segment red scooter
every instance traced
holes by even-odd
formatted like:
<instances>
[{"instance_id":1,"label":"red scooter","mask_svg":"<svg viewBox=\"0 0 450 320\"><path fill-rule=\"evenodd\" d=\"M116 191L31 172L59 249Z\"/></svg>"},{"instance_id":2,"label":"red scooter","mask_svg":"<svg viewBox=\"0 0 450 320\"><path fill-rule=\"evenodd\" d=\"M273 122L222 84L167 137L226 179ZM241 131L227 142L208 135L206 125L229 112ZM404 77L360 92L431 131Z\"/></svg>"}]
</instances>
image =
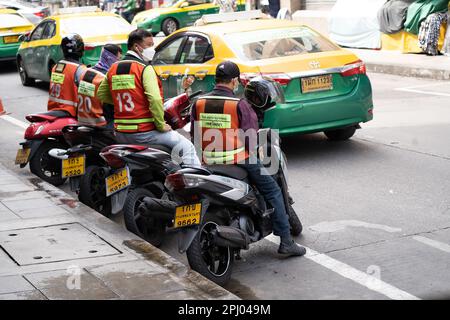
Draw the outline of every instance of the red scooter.
<instances>
[{"instance_id":1,"label":"red scooter","mask_svg":"<svg viewBox=\"0 0 450 320\"><path fill-rule=\"evenodd\" d=\"M26 118L30 123L29 127L25 130L24 137L26 141L19 143L22 147L18 150L15 163L20 165L21 169L29 163L31 172L45 181L57 186L61 185L67 180L61 176L62 169L60 160L49 156L48 151L54 148L69 148L63 137L62 128L66 127L64 126L77 124L77 120L63 111L52 111L44 113L27 115Z\"/></svg>"}]
</instances>

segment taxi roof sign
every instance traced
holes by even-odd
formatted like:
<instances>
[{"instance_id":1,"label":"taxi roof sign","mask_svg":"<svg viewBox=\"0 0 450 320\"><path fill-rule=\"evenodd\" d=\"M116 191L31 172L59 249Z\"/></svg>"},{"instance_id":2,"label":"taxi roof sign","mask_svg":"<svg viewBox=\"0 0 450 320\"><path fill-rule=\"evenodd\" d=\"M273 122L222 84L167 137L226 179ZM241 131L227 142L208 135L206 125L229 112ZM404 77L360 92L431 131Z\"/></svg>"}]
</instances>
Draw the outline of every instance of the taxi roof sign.
<instances>
[{"instance_id":1,"label":"taxi roof sign","mask_svg":"<svg viewBox=\"0 0 450 320\"><path fill-rule=\"evenodd\" d=\"M223 22L227 22L245 20L249 20L262 18L266 18L266 17L261 10L252 10L248 11L244 11L225 13L212 14L204 15L199 19L202 24L206 24Z\"/></svg>"},{"instance_id":2,"label":"taxi roof sign","mask_svg":"<svg viewBox=\"0 0 450 320\"><path fill-rule=\"evenodd\" d=\"M81 7L75 7L61 8L57 10L56 14L61 14L59 15L66 14L73 14L82 13L97 12L102 11L96 6L83 6Z\"/></svg>"}]
</instances>

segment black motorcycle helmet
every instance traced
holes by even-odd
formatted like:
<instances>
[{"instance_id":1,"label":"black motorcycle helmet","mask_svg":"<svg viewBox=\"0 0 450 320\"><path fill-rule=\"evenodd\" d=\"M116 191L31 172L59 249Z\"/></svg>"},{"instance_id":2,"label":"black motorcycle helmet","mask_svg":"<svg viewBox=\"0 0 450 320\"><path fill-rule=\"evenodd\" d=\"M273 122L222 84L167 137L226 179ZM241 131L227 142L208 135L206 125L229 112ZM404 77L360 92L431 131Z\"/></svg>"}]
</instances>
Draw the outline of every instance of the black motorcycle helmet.
<instances>
[{"instance_id":1,"label":"black motorcycle helmet","mask_svg":"<svg viewBox=\"0 0 450 320\"><path fill-rule=\"evenodd\" d=\"M83 56L84 48L84 42L81 36L77 34L71 34L64 36L61 42L61 47L65 58L70 58L78 60Z\"/></svg>"},{"instance_id":2,"label":"black motorcycle helmet","mask_svg":"<svg viewBox=\"0 0 450 320\"><path fill-rule=\"evenodd\" d=\"M244 92L244 94L248 102L253 106L257 108L265 110L274 106L278 103L284 103L284 94L280 84L271 78L262 76L258 76L250 80L246 86Z\"/></svg>"}]
</instances>

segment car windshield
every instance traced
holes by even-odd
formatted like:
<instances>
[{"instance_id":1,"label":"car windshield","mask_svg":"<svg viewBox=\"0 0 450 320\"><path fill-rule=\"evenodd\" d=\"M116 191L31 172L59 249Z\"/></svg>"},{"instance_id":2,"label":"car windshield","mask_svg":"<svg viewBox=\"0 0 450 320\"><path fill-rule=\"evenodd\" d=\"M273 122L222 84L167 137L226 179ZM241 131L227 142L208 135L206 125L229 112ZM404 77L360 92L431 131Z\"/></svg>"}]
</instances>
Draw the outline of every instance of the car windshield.
<instances>
[{"instance_id":1,"label":"car windshield","mask_svg":"<svg viewBox=\"0 0 450 320\"><path fill-rule=\"evenodd\" d=\"M31 23L24 18L19 15L15 14L0 14L0 28L10 28L14 27L27 26Z\"/></svg>"},{"instance_id":2,"label":"car windshield","mask_svg":"<svg viewBox=\"0 0 450 320\"><path fill-rule=\"evenodd\" d=\"M235 33L225 35L224 37L226 42L237 55L241 59L245 61L252 61L272 58L298 55L317 52L330 51L334 51L340 48L334 44L307 27L290 27L288 28L277 28Z\"/></svg>"},{"instance_id":3,"label":"car windshield","mask_svg":"<svg viewBox=\"0 0 450 320\"><path fill-rule=\"evenodd\" d=\"M174 0L170 1L162 6L162 7L166 8L171 7L175 5L180 2L184 2L184 0Z\"/></svg>"},{"instance_id":4,"label":"car windshield","mask_svg":"<svg viewBox=\"0 0 450 320\"><path fill-rule=\"evenodd\" d=\"M61 21L61 33L64 35L72 33L76 33L84 37L89 37L106 36L118 34L128 34L135 28L122 18L114 16L87 16L85 17L80 17L66 18Z\"/></svg>"}]
</instances>

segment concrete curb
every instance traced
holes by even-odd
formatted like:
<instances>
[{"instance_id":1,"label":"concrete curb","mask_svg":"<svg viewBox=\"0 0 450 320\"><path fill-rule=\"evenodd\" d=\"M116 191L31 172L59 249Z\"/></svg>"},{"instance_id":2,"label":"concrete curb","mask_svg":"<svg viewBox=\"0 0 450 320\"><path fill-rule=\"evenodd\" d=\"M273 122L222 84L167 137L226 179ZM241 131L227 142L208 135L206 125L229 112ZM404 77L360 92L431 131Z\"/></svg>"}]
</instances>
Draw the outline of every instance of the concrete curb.
<instances>
[{"instance_id":1,"label":"concrete curb","mask_svg":"<svg viewBox=\"0 0 450 320\"><path fill-rule=\"evenodd\" d=\"M408 66L400 65L392 65L376 63L366 62L367 71L377 73L381 73L401 76L410 77L439 80L450 80L450 70L438 69L433 69Z\"/></svg>"},{"instance_id":2,"label":"concrete curb","mask_svg":"<svg viewBox=\"0 0 450 320\"><path fill-rule=\"evenodd\" d=\"M60 210L64 209L68 214L64 213L58 216L15 220L4 224L0 228L0 232L5 232L11 230L24 230L28 228L37 228L68 223L79 223L100 238L122 252L116 259L108 258L103 258L88 262L81 260L77 261L90 278L97 273L101 273L101 283L114 292L114 284L117 288L117 281L125 285L131 285L127 292L146 291L138 298L151 299L190 299L235 300L239 300L239 298L186 266L164 252L141 239L113 221L81 203L63 191L35 177L18 175L0 164L0 174L7 174L13 176L32 192L42 194L41 199L45 198L44 193L50 196L48 197ZM0 267L0 284L5 281L8 283L12 277L25 277L28 281L50 271L55 272L66 269L66 265L73 262L45 263L38 266L13 267L2 271ZM151 282L153 277L167 279L157 282L157 286L168 281L168 287L172 281L174 289L159 293L157 288L135 288L140 285L136 278L127 282L129 276L133 277L134 266L145 273L138 274L141 278ZM14 196L13 192L2 191L0 195L0 200L4 201ZM45 290L35 291L27 297L33 299L38 295L48 297ZM130 273L118 270L117 266L124 266L128 264L131 268ZM136 299L134 295L116 294L123 299ZM13 299L21 296L17 293L13 296L5 296L0 298ZM107 283L113 279L116 284Z\"/></svg>"}]
</instances>

